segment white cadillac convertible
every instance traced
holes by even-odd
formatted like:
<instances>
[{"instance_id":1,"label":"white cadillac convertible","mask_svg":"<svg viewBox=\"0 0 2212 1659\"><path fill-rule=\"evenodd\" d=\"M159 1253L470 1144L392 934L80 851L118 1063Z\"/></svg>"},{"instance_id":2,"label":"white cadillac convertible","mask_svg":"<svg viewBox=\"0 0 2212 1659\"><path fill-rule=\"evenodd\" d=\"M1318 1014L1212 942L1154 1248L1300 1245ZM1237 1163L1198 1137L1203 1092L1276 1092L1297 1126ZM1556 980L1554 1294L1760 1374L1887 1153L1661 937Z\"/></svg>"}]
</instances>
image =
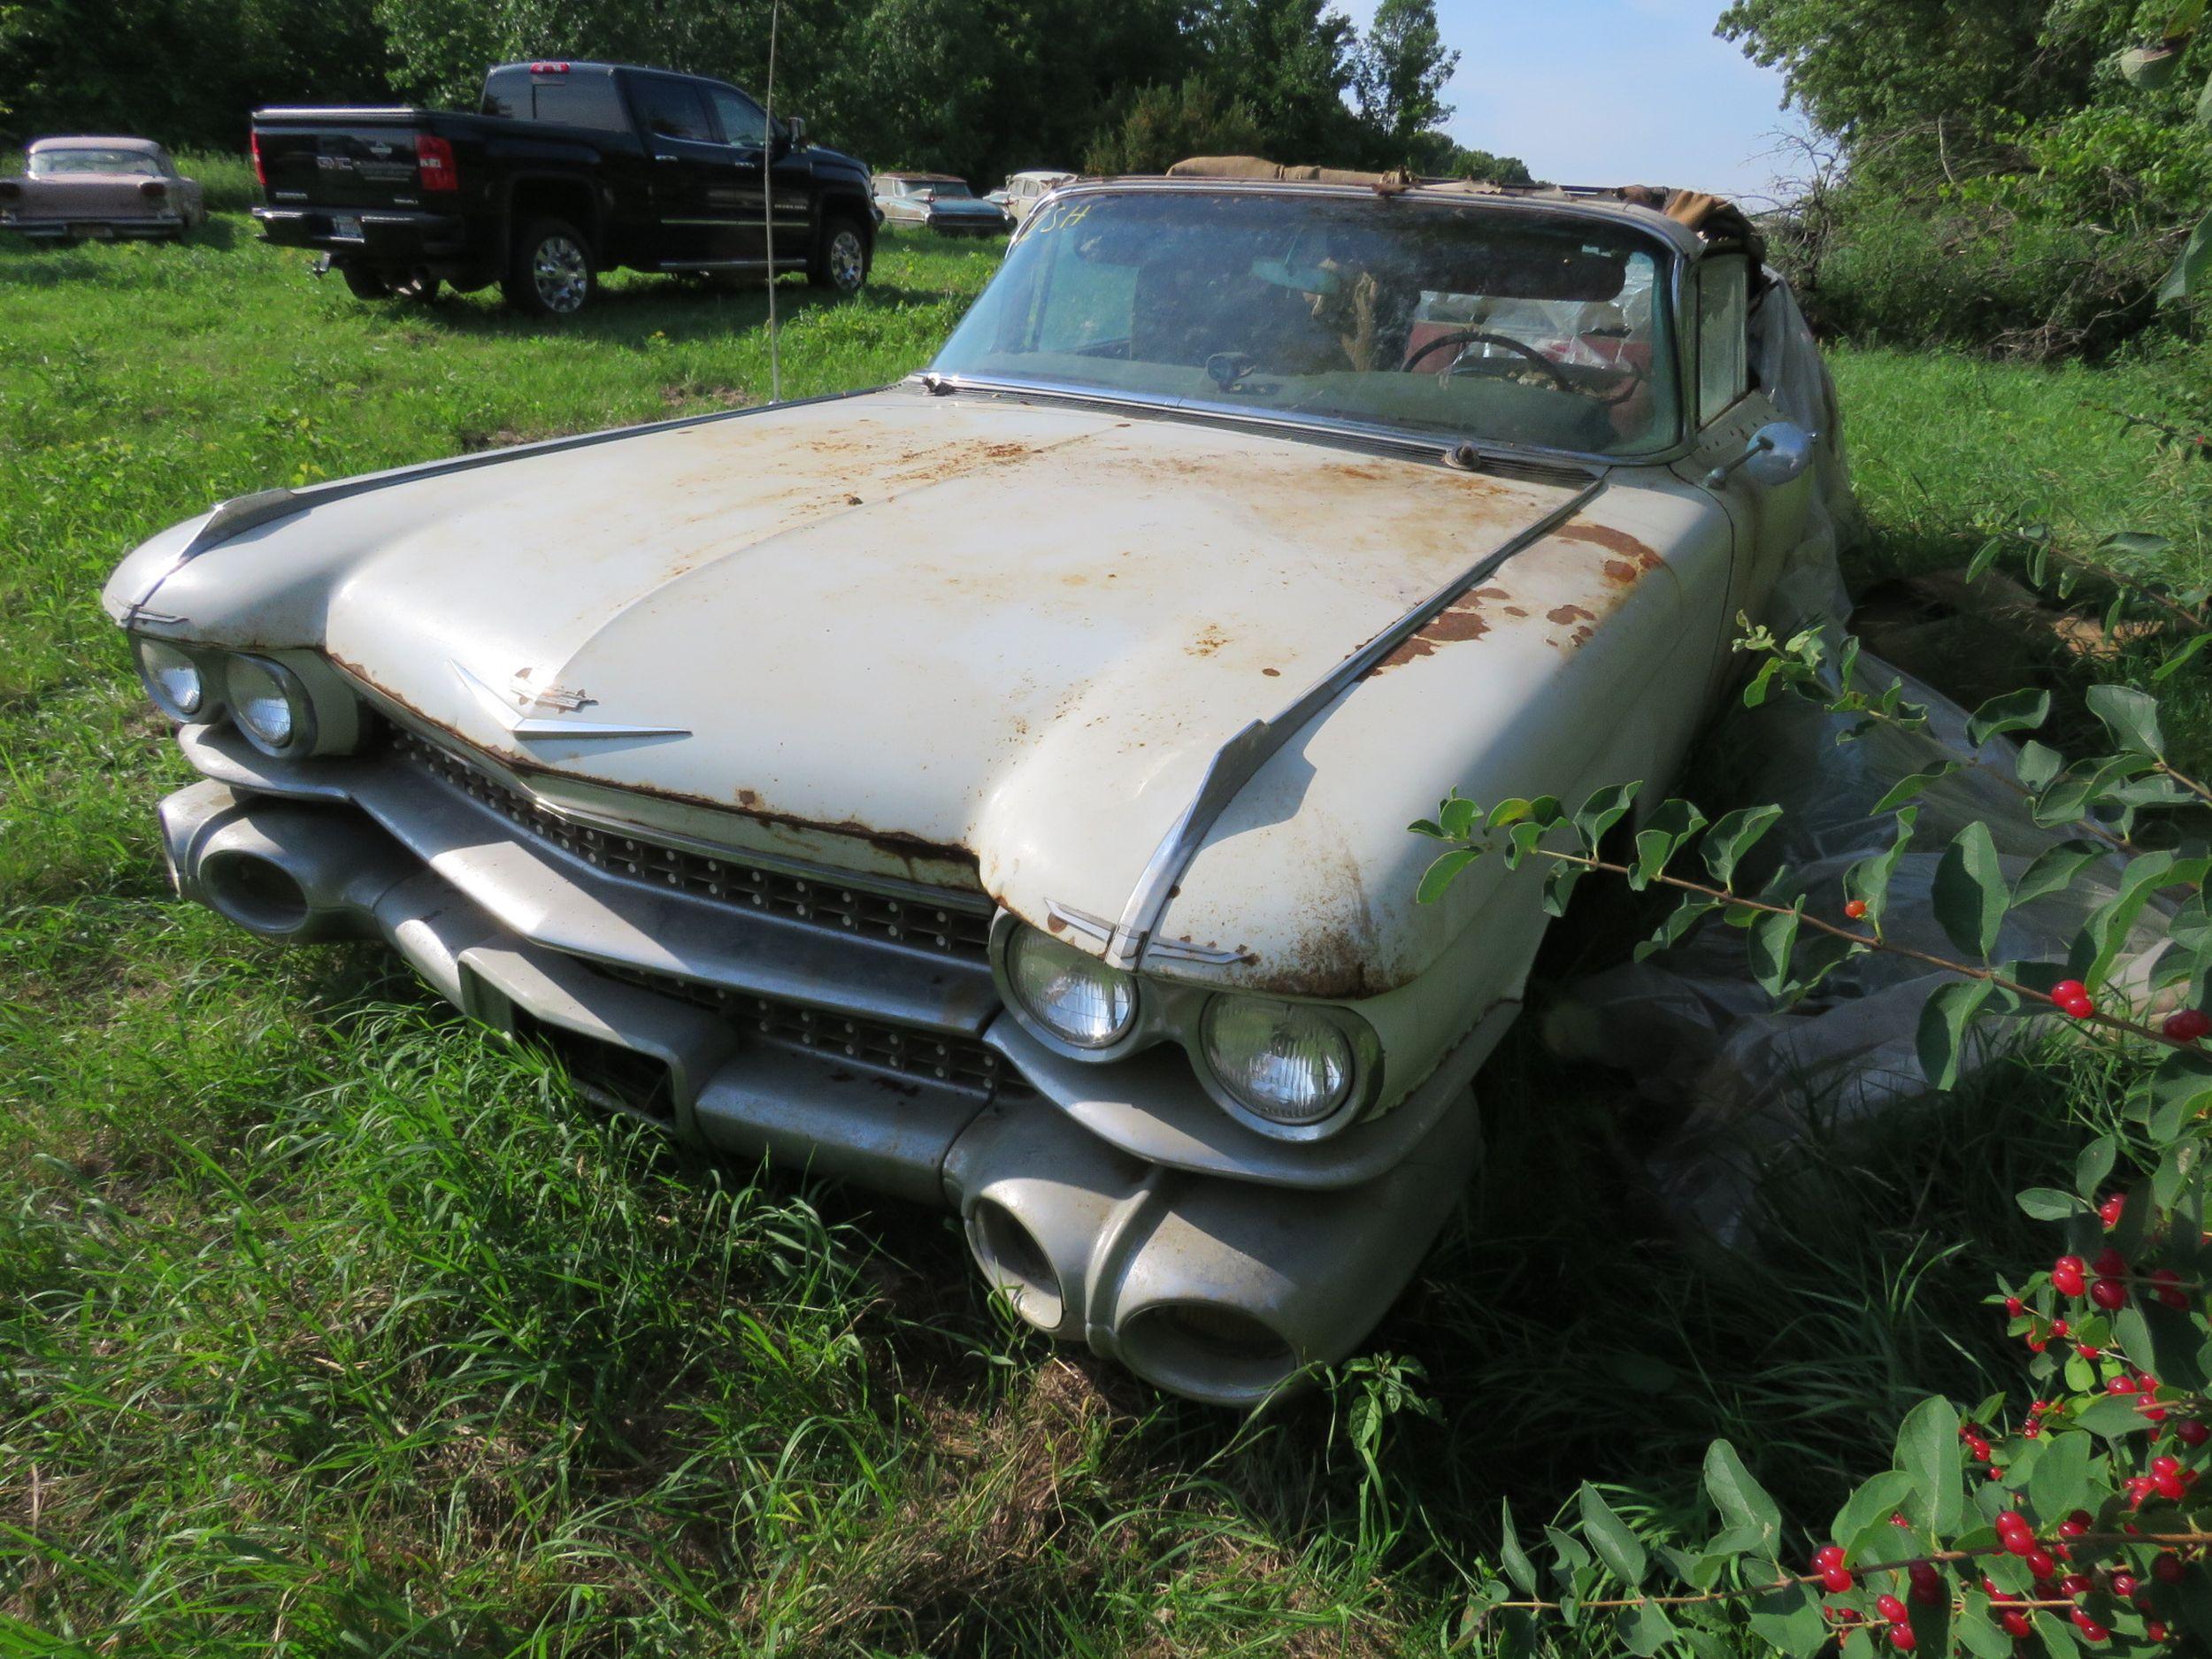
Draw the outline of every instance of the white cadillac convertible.
<instances>
[{"instance_id":1,"label":"white cadillac convertible","mask_svg":"<svg viewBox=\"0 0 2212 1659\"><path fill-rule=\"evenodd\" d=\"M474 1019L561 1056L586 1089L695 1141L956 1210L983 1276L1031 1323L1185 1395L1241 1405L1356 1348L1412 1273L1479 1155L1476 1072L1513 1018L1544 925L1539 877L1485 860L1433 905L1415 901L1434 845L1406 831L1453 785L1485 800L1666 779L1729 672L1733 618L1764 612L1784 570L1824 535L1839 472L1826 380L1746 219L1713 199L1644 191L1516 190L1286 171L1235 159L1064 188L1029 215L1000 273L926 372L875 391L570 438L225 503L133 551L104 595L200 780L159 805L177 887L268 939L382 938Z\"/></svg>"}]
</instances>

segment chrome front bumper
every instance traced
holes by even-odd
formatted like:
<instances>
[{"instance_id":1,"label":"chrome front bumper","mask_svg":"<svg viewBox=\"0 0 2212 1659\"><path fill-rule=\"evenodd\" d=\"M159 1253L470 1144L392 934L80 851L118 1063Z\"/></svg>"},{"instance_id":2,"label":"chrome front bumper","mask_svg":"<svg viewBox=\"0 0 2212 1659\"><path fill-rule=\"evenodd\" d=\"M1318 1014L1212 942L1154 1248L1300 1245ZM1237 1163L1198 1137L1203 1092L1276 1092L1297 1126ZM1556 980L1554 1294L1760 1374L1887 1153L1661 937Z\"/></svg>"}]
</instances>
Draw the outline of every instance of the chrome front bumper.
<instances>
[{"instance_id":1,"label":"chrome front bumper","mask_svg":"<svg viewBox=\"0 0 2212 1659\"><path fill-rule=\"evenodd\" d=\"M961 1214L980 1270L1033 1325L1121 1361L1164 1388L1224 1404L1252 1403L1305 1366L1348 1354L1409 1279L1479 1154L1468 1073L1496 1033L1479 1030L1463 1071L1450 1067L1389 1117L1347 1133L1340 1149L1284 1147L1230 1122L1161 1054L1156 1065L1085 1066L1050 1056L1001 1012L986 969L789 929L587 867L523 837L493 809L386 757L285 764L264 759L227 733L188 727L184 747L207 777L160 803L163 845L177 889L265 938L383 938L455 1006L498 1032L549 1047L600 1097L705 1146L838 1177Z\"/></svg>"}]
</instances>

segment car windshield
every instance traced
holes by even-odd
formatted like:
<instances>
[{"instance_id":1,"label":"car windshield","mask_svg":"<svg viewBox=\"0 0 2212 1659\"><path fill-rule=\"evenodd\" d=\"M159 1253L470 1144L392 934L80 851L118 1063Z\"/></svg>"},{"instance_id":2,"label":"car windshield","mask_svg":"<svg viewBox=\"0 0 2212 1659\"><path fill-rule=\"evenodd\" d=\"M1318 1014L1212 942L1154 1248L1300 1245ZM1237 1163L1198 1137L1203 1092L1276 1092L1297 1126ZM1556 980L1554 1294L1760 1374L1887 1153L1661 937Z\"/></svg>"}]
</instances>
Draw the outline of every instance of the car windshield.
<instances>
[{"instance_id":1,"label":"car windshield","mask_svg":"<svg viewBox=\"0 0 2212 1659\"><path fill-rule=\"evenodd\" d=\"M964 182L931 180L925 183L921 188L932 193L940 199L969 199L971 195L969 188Z\"/></svg>"},{"instance_id":2,"label":"car windshield","mask_svg":"<svg viewBox=\"0 0 2212 1659\"><path fill-rule=\"evenodd\" d=\"M44 150L33 153L28 159L28 175L35 177L50 177L77 174L114 174L150 177L163 177L160 165L154 157L140 151L87 148Z\"/></svg>"},{"instance_id":3,"label":"car windshield","mask_svg":"<svg viewBox=\"0 0 2212 1659\"><path fill-rule=\"evenodd\" d=\"M1680 429L1666 305L1670 255L1662 243L1625 228L1473 203L1297 193L1151 190L1064 198L1032 214L1002 270L938 355L934 372L983 380L1032 382L1181 405L1351 421L1518 446L1626 457L1667 447Z\"/></svg>"}]
</instances>

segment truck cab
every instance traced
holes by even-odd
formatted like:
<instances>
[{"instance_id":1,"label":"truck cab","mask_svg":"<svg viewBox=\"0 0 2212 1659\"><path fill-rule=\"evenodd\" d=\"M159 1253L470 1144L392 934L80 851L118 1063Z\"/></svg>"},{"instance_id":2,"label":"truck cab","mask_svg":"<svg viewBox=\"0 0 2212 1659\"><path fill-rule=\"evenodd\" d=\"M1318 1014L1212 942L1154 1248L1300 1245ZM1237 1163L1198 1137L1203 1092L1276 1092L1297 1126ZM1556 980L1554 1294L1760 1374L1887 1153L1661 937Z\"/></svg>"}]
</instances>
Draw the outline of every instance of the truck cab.
<instances>
[{"instance_id":1,"label":"truck cab","mask_svg":"<svg viewBox=\"0 0 2212 1659\"><path fill-rule=\"evenodd\" d=\"M528 313L558 319L583 310L607 269L771 276L803 271L818 284L849 293L864 282L877 224L864 162L809 142L798 120L773 117L743 89L726 81L652 68L588 62L538 61L495 66L474 113L412 108L268 108L254 114L252 155L267 200L253 211L268 242L319 250L359 297L431 297L442 284L465 291L499 283L510 303Z\"/></svg>"}]
</instances>

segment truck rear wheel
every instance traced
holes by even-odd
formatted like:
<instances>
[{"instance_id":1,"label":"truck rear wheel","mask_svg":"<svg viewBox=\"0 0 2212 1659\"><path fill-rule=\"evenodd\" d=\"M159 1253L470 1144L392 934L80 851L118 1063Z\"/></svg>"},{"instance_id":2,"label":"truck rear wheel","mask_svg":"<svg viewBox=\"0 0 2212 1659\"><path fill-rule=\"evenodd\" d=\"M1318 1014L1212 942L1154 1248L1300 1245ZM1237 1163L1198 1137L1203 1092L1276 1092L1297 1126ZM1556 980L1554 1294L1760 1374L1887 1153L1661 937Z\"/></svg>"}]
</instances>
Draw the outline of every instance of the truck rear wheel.
<instances>
[{"instance_id":1,"label":"truck rear wheel","mask_svg":"<svg viewBox=\"0 0 2212 1659\"><path fill-rule=\"evenodd\" d=\"M810 264L808 277L813 286L831 288L841 294L854 294L864 285L870 260L866 241L859 227L849 218L832 217L823 222Z\"/></svg>"},{"instance_id":2,"label":"truck rear wheel","mask_svg":"<svg viewBox=\"0 0 2212 1659\"><path fill-rule=\"evenodd\" d=\"M556 219L541 219L526 224L513 243L509 265L502 284L506 301L518 310L537 317L560 319L580 312L596 291L596 269L588 241L573 226Z\"/></svg>"}]
</instances>

